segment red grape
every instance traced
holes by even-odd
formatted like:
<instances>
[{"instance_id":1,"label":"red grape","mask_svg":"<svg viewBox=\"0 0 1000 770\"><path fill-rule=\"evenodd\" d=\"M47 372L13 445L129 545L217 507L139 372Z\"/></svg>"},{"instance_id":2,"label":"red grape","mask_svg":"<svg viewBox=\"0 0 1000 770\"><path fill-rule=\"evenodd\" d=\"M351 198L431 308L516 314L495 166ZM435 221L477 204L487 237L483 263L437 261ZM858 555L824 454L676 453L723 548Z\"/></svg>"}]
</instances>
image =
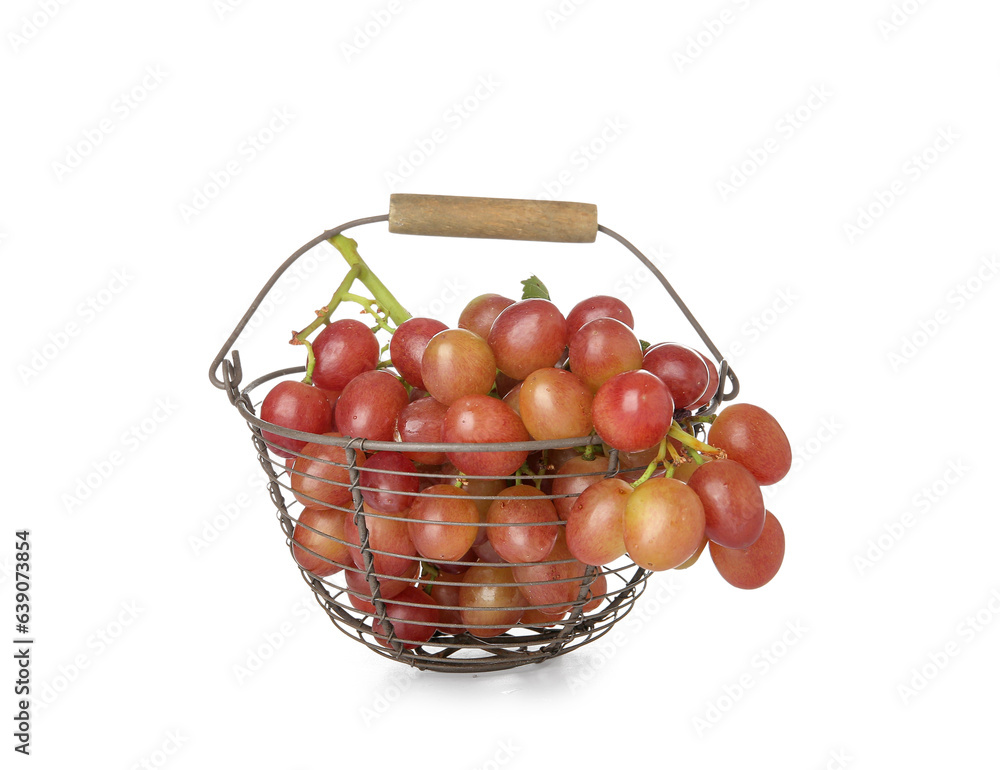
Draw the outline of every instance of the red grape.
<instances>
[{"instance_id":1,"label":"red grape","mask_svg":"<svg viewBox=\"0 0 1000 770\"><path fill-rule=\"evenodd\" d=\"M610 378L623 372L640 369L644 360L640 343L630 328L620 321L610 318L598 318L584 325L571 337L569 347L569 367L594 392Z\"/></svg>"},{"instance_id":2,"label":"red grape","mask_svg":"<svg viewBox=\"0 0 1000 770\"><path fill-rule=\"evenodd\" d=\"M670 569L684 563L697 549L704 537L706 514L698 495L682 482L666 478L652 478L635 488L627 503L624 519L624 539L629 557L639 566L655 571Z\"/></svg>"},{"instance_id":3,"label":"red grape","mask_svg":"<svg viewBox=\"0 0 1000 770\"><path fill-rule=\"evenodd\" d=\"M315 365L312 377L313 384L320 388L331 390L341 390L355 377L362 372L375 369L380 356L380 344L371 329L359 321L352 319L341 319L330 323L319 334L312 343L315 360Z\"/></svg>"},{"instance_id":4,"label":"red grape","mask_svg":"<svg viewBox=\"0 0 1000 770\"><path fill-rule=\"evenodd\" d=\"M397 378L388 372L376 370L362 373L348 383L337 402L336 411L337 424L345 435L382 441L391 441L398 416L410 400L405 388Z\"/></svg>"},{"instance_id":5,"label":"red grape","mask_svg":"<svg viewBox=\"0 0 1000 770\"><path fill-rule=\"evenodd\" d=\"M593 394L584 382L572 372L555 368L542 368L530 373L521 384L518 399L519 413L526 428L533 438L541 440L588 437L593 427L591 412Z\"/></svg>"},{"instance_id":6,"label":"red grape","mask_svg":"<svg viewBox=\"0 0 1000 770\"><path fill-rule=\"evenodd\" d=\"M442 572L435 577L430 590L430 595L438 605L440 613L440 623L438 627L442 633L460 635L464 630L461 619L460 592L462 584L462 575L450 574Z\"/></svg>"},{"instance_id":7,"label":"red grape","mask_svg":"<svg viewBox=\"0 0 1000 770\"><path fill-rule=\"evenodd\" d=\"M445 417L441 440L447 443L471 443L524 442L532 439L517 414L504 401L483 395L470 395L458 399L449 407ZM447 453L448 459L463 473L470 475L495 476L508 476L523 464L529 452L525 451L468 451Z\"/></svg>"},{"instance_id":8,"label":"red grape","mask_svg":"<svg viewBox=\"0 0 1000 770\"><path fill-rule=\"evenodd\" d=\"M619 374L606 381L594 396L593 415L595 429L604 442L621 451L634 452L649 448L661 441L670 427L673 417L673 401L668 389L659 378L642 369Z\"/></svg>"},{"instance_id":9,"label":"red grape","mask_svg":"<svg viewBox=\"0 0 1000 770\"><path fill-rule=\"evenodd\" d=\"M621 557L626 551L623 520L627 503L633 491L631 485L617 478L609 478L590 486L580 495L567 518L566 531L567 546L574 557L585 564L599 566L607 564Z\"/></svg>"},{"instance_id":10,"label":"red grape","mask_svg":"<svg viewBox=\"0 0 1000 770\"><path fill-rule=\"evenodd\" d=\"M380 576L398 577L406 574L416 562L417 551L409 535L406 520L398 517L389 518L366 507L364 517L369 537L369 548L373 557L373 569ZM346 539L350 544L350 552L355 565L360 569L365 569L359 530L352 522L346 529Z\"/></svg>"},{"instance_id":11,"label":"red grape","mask_svg":"<svg viewBox=\"0 0 1000 770\"><path fill-rule=\"evenodd\" d=\"M709 374L709 382L704 394L697 402L688 408L693 411L704 406L708 405L715 396L718 390L719 382L719 371L715 363L701 352L696 351L706 364Z\"/></svg>"},{"instance_id":12,"label":"red grape","mask_svg":"<svg viewBox=\"0 0 1000 770\"><path fill-rule=\"evenodd\" d=\"M497 316L487 336L487 341L495 357L497 368L505 374L517 380L522 380L536 369L555 366L563 356L567 343L566 321L555 305L548 300L533 298L514 303Z\"/></svg>"},{"instance_id":13,"label":"red grape","mask_svg":"<svg viewBox=\"0 0 1000 770\"><path fill-rule=\"evenodd\" d=\"M393 628L394 635L406 649L411 649L428 641L434 634L440 621L440 612L433 598L417 587L409 586L395 596L391 602L386 602L386 615ZM380 620L375 618L372 625L372 630L380 644L391 647L387 634Z\"/></svg>"},{"instance_id":14,"label":"red grape","mask_svg":"<svg viewBox=\"0 0 1000 770\"><path fill-rule=\"evenodd\" d=\"M560 536L556 541L551 552L545 560L537 563L512 566L513 577L520 585L520 591L529 604L540 608L548 614L562 614L569 611L579 595L587 566L575 559L567 547L565 536Z\"/></svg>"},{"instance_id":15,"label":"red grape","mask_svg":"<svg viewBox=\"0 0 1000 770\"><path fill-rule=\"evenodd\" d=\"M688 409L702 398L709 384L710 376L708 367L700 353L686 346L676 343L660 343L647 349L643 357L642 367L659 377L669 389L677 409Z\"/></svg>"},{"instance_id":16,"label":"red grape","mask_svg":"<svg viewBox=\"0 0 1000 770\"><path fill-rule=\"evenodd\" d=\"M765 510L761 490L753 475L739 463L729 459L717 459L698 467L691 476L687 484L700 498L705 510L705 533L710 540L728 548L745 549L758 538L764 526Z\"/></svg>"},{"instance_id":17,"label":"red grape","mask_svg":"<svg viewBox=\"0 0 1000 770\"><path fill-rule=\"evenodd\" d=\"M470 331L485 339L488 335L494 321L501 311L514 304L514 300L495 294L483 294L470 301L460 314L457 326Z\"/></svg>"},{"instance_id":18,"label":"red grape","mask_svg":"<svg viewBox=\"0 0 1000 770\"><path fill-rule=\"evenodd\" d=\"M398 452L379 452L368 457L360 476L361 493L364 500L370 507L381 512L391 514L400 513L412 505L414 500L413 494L419 491L419 477L413 474L417 472L414 463Z\"/></svg>"},{"instance_id":19,"label":"red grape","mask_svg":"<svg viewBox=\"0 0 1000 770\"><path fill-rule=\"evenodd\" d=\"M483 638L498 636L517 624L525 610L525 600L518 588L511 567L485 564L471 566L463 577L463 584L460 590L461 621L471 634Z\"/></svg>"},{"instance_id":20,"label":"red grape","mask_svg":"<svg viewBox=\"0 0 1000 770\"><path fill-rule=\"evenodd\" d=\"M725 580L737 588L748 589L759 588L771 580L778 571L782 563L785 549L785 539L783 529L775 516L767 511L764 527L761 534L756 541L745 549L732 549L721 546L714 542L709 543L710 554L718 570Z\"/></svg>"},{"instance_id":21,"label":"red grape","mask_svg":"<svg viewBox=\"0 0 1000 770\"><path fill-rule=\"evenodd\" d=\"M422 556L432 561L460 561L473 545L479 531L480 515L475 504L464 490L449 484L430 486L414 502L409 512L408 532L418 552Z\"/></svg>"},{"instance_id":22,"label":"red grape","mask_svg":"<svg viewBox=\"0 0 1000 770\"><path fill-rule=\"evenodd\" d=\"M319 577L329 576L352 564L350 553L345 541L346 521L351 514L347 512L323 507L306 507L300 512L293 534L293 555L299 566Z\"/></svg>"},{"instance_id":23,"label":"red grape","mask_svg":"<svg viewBox=\"0 0 1000 770\"><path fill-rule=\"evenodd\" d=\"M333 430L333 409L324 391L297 381L284 381L277 384L265 397L261 407L260 416L262 420L289 429L308 433L323 434ZM300 451L309 441L280 436L271 432L262 430L263 438L277 456L284 458L294 457L294 453Z\"/></svg>"},{"instance_id":24,"label":"red grape","mask_svg":"<svg viewBox=\"0 0 1000 770\"><path fill-rule=\"evenodd\" d=\"M442 429L447 406L431 397L425 397L412 402L405 406L397 419L394 437L401 442L424 443L437 443L441 441ZM428 465L439 465L447 459L443 452L407 452L401 453L406 457L415 462Z\"/></svg>"},{"instance_id":25,"label":"red grape","mask_svg":"<svg viewBox=\"0 0 1000 770\"><path fill-rule=\"evenodd\" d=\"M622 301L614 297L603 295L598 295L581 301L575 306L566 317L568 336L571 340L575 333L585 324L598 318L612 318L620 321L630 328L634 328L634 318L628 306Z\"/></svg>"},{"instance_id":26,"label":"red grape","mask_svg":"<svg viewBox=\"0 0 1000 770\"><path fill-rule=\"evenodd\" d=\"M774 417L762 408L748 404L735 404L727 407L718 414L708 434L708 440L711 445L725 450L728 457L746 467L761 485L769 485L780 481L790 469L792 460L791 448L786 435Z\"/></svg>"},{"instance_id":27,"label":"red grape","mask_svg":"<svg viewBox=\"0 0 1000 770\"><path fill-rule=\"evenodd\" d=\"M302 456L295 458L290 472L292 493L305 506L323 505L333 507L352 505L352 498L346 452L342 446L309 443L302 448ZM356 450L356 465L362 467L366 458L362 451ZM340 433L329 433L324 435L340 437Z\"/></svg>"},{"instance_id":28,"label":"red grape","mask_svg":"<svg viewBox=\"0 0 1000 770\"><path fill-rule=\"evenodd\" d=\"M400 324L393 333L390 342L389 352L392 363L405 381L415 388L423 389L424 385L421 373L421 363L424 351L429 341L435 334L448 328L444 323L432 318L413 317Z\"/></svg>"},{"instance_id":29,"label":"red grape","mask_svg":"<svg viewBox=\"0 0 1000 770\"><path fill-rule=\"evenodd\" d=\"M343 571L348 589L348 597L352 605L359 610L375 613L375 609L371 601L372 595L363 569L359 570L348 568ZM383 577L377 578L380 594L383 599L389 599L395 596L408 587L413 585L419 572L419 562L414 561L403 574L395 578Z\"/></svg>"},{"instance_id":30,"label":"red grape","mask_svg":"<svg viewBox=\"0 0 1000 770\"><path fill-rule=\"evenodd\" d=\"M421 373L425 389L439 402L449 405L463 396L477 394L484 395L489 393L494 385L497 369L493 353L483 338L465 329L446 329L431 338L424 351L421 364Z\"/></svg>"},{"instance_id":31,"label":"red grape","mask_svg":"<svg viewBox=\"0 0 1000 770\"><path fill-rule=\"evenodd\" d=\"M560 518L566 520L578 497L585 489L605 479L604 473L609 469L609 458L600 454L589 460L582 456L576 456L562 464L558 469L552 483L551 494L555 497L552 501Z\"/></svg>"},{"instance_id":32,"label":"red grape","mask_svg":"<svg viewBox=\"0 0 1000 770\"><path fill-rule=\"evenodd\" d=\"M512 563L537 562L546 558L552 550L559 531L558 516L551 500L547 499L540 490L531 485L523 484L505 488L491 504L487 516L488 524L503 525L487 527L487 536L495 551L505 560Z\"/></svg>"}]
</instances>

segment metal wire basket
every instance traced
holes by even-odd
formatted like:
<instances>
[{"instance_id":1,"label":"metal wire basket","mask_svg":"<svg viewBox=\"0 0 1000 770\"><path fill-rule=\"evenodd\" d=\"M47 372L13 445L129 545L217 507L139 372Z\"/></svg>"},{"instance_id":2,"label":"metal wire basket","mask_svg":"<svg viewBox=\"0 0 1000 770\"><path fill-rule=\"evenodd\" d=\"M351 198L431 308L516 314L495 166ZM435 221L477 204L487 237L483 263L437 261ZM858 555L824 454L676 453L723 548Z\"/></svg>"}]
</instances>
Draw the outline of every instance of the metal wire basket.
<instances>
[{"instance_id":1,"label":"metal wire basket","mask_svg":"<svg viewBox=\"0 0 1000 770\"><path fill-rule=\"evenodd\" d=\"M474 562L457 560L430 565L412 553L398 554L373 544L371 530L407 521L406 512L387 514L365 509L361 471L366 454L385 451L410 453L521 452L533 456L540 471L529 480L542 490L541 499L554 500L567 496L551 492L550 453L601 445L598 437L496 444L461 444L376 441L349 437L301 433L264 421L257 416L262 387L305 371L305 367L282 369L257 378L241 389L242 364L234 343L277 280L298 258L320 243L356 226L388 221L390 232L430 235L592 243L599 231L622 244L647 267L669 294L720 365L718 391L695 415L713 413L722 401L734 398L740 385L718 349L656 266L623 237L597 223L596 207L587 204L434 196L392 195L389 214L352 221L321 234L293 253L265 284L211 364L210 381L224 391L250 429L258 460L268 478L268 489L289 548L304 579L336 627L380 655L426 670L468 672L500 670L545 661L597 640L633 609L651 574L625 558L603 568L588 567L560 577L513 581L466 583L489 590L556 590L557 599L512 608L533 612L525 622L505 623L465 623L460 627L445 619L435 624L439 628L429 640L414 644L413 636L399 635L393 616L413 630L429 622L404 618L407 610L426 605L411 592L403 599L396 598L400 582L426 589L441 581L440 571L460 571ZM300 518L308 503L339 511L356 525L358 540L314 528ZM504 484L520 483L517 477L470 477L434 469L411 472L424 484L499 481ZM311 442L287 462L275 455L271 436ZM608 467L591 475L612 476L627 470L613 449L608 454ZM328 546L360 554L361 565L349 558L330 559ZM458 604L435 602L428 597L425 604L451 613L459 610ZM543 564L555 570L576 561L557 558ZM294 540L296 528L312 535L311 544ZM484 505L497 499L497 494L469 495ZM419 563L419 568L398 569L401 559ZM502 564L506 567L538 568L540 563ZM487 527L501 525L482 523L449 525ZM436 494L417 490L415 498ZM297 458L303 458L303 467L296 471ZM504 526L539 526L525 523Z\"/></svg>"}]
</instances>

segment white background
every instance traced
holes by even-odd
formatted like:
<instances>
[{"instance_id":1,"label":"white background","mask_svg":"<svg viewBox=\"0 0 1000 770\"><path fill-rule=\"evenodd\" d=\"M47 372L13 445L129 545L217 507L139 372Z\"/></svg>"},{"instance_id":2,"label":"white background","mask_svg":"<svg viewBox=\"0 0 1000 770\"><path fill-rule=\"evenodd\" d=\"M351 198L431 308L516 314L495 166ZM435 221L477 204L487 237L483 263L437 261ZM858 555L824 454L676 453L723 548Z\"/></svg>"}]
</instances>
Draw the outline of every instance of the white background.
<instances>
[{"instance_id":1,"label":"white background","mask_svg":"<svg viewBox=\"0 0 1000 770\"><path fill-rule=\"evenodd\" d=\"M320 768L334 766L540 767L566 763L821 768L977 765L993 756L1000 633L995 414L984 402L996 379L999 130L996 2L741 0L671 3L264 2L92 3L10 0L0 15L3 114L0 256L4 269L4 425L7 465L1 556L3 639L13 639L14 529L32 530L33 729L31 765ZM797 455L793 472L767 499L786 531L788 553L779 577L756 593L730 588L705 559L688 573L656 575L636 609L606 640L536 668L481 676L414 675L342 636L318 610L289 557L243 423L206 376L209 362L268 275L290 252L329 226L385 211L391 191L578 200L598 203L601 220L655 257L740 374L743 400L766 407L783 422ZM353 232L364 255L408 307L454 322L465 301L484 290L515 294L518 280L537 271L564 308L590 294L615 291L635 307L642 337L697 342L661 292L623 251L604 239L589 247L405 238L375 226ZM239 345L248 379L302 360L285 342L329 296L344 268L331 257L298 275ZM4 654L4 753L13 753L13 651Z\"/></svg>"}]
</instances>

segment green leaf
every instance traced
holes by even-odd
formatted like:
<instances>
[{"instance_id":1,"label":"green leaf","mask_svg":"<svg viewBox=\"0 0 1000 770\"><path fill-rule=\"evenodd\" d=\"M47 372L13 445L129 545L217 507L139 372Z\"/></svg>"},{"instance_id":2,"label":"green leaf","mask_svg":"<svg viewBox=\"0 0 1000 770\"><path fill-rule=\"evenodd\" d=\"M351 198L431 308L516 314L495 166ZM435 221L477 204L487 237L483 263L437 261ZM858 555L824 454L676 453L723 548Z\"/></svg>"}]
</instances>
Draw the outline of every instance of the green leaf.
<instances>
[{"instance_id":1,"label":"green leaf","mask_svg":"<svg viewBox=\"0 0 1000 770\"><path fill-rule=\"evenodd\" d=\"M522 299L538 298L550 300L550 296L546 287L537 276L533 275L529 278L520 282L524 287L522 294Z\"/></svg>"},{"instance_id":2,"label":"green leaf","mask_svg":"<svg viewBox=\"0 0 1000 770\"><path fill-rule=\"evenodd\" d=\"M651 345L651 343L645 340L644 340L639 339L641 340L639 340L642 351L644 351L648 349Z\"/></svg>"}]
</instances>

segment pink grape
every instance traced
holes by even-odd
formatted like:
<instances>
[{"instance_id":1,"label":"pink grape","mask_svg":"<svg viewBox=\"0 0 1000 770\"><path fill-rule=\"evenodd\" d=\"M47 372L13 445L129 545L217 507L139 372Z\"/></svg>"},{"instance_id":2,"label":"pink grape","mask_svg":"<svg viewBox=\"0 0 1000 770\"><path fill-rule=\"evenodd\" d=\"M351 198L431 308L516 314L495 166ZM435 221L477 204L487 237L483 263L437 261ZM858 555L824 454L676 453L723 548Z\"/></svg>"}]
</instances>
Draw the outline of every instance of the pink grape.
<instances>
[{"instance_id":1,"label":"pink grape","mask_svg":"<svg viewBox=\"0 0 1000 770\"><path fill-rule=\"evenodd\" d=\"M620 321L610 318L599 318L584 324L569 341L569 367L593 392L614 376L624 372L638 369L642 366L643 355L640 343L630 328Z\"/></svg>"},{"instance_id":2,"label":"pink grape","mask_svg":"<svg viewBox=\"0 0 1000 770\"><path fill-rule=\"evenodd\" d=\"M379 452L368 457L360 475L361 494L365 502L374 509L384 513L397 514L410 507L414 501L413 495L419 490L419 477L415 475L417 471L413 462L397 452Z\"/></svg>"},{"instance_id":3,"label":"pink grape","mask_svg":"<svg viewBox=\"0 0 1000 770\"><path fill-rule=\"evenodd\" d=\"M624 536L624 518L628 501L633 491L631 485L616 477L600 481L584 490L567 517L566 532L567 547L574 557L585 564L600 566L608 564L621 557L626 551Z\"/></svg>"},{"instance_id":4,"label":"pink grape","mask_svg":"<svg viewBox=\"0 0 1000 770\"><path fill-rule=\"evenodd\" d=\"M624 540L629 557L639 566L655 571L670 569L684 563L697 549L705 536L706 514L698 495L682 482L667 478L651 478L634 489L627 502L624 518Z\"/></svg>"},{"instance_id":5,"label":"pink grape","mask_svg":"<svg viewBox=\"0 0 1000 770\"><path fill-rule=\"evenodd\" d=\"M447 443L470 443L525 442L532 439L517 414L504 401L483 395L470 395L458 399L449 406L444 422L442 440ZM525 461L529 451L474 451L448 452L447 457L463 474L476 476L507 476L517 470Z\"/></svg>"},{"instance_id":6,"label":"pink grape","mask_svg":"<svg viewBox=\"0 0 1000 770\"><path fill-rule=\"evenodd\" d=\"M688 409L701 400L709 384L710 378L708 367L700 353L686 346L676 343L660 343L647 349L643 357L642 367L659 377L667 387L673 397L676 409Z\"/></svg>"},{"instance_id":7,"label":"pink grape","mask_svg":"<svg viewBox=\"0 0 1000 770\"><path fill-rule=\"evenodd\" d=\"M555 368L543 368L533 371L522 383L518 394L519 413L525 426L532 437L538 440L562 439L589 436L593 426L591 410L593 395L585 383L572 372Z\"/></svg>"},{"instance_id":8,"label":"pink grape","mask_svg":"<svg viewBox=\"0 0 1000 770\"><path fill-rule=\"evenodd\" d=\"M583 325L598 318L612 318L621 322L630 328L634 328L634 319L630 309L624 302L614 297L603 295L598 295L581 301L575 306L566 317L568 335L570 340Z\"/></svg>"},{"instance_id":9,"label":"pink grape","mask_svg":"<svg viewBox=\"0 0 1000 770\"><path fill-rule=\"evenodd\" d=\"M277 384L265 397L261 407L260 419L288 429L320 435L332 431L334 423L333 408L324 391L298 381L284 381ZM262 430L263 437L273 453L282 458L294 457L309 441L290 438Z\"/></svg>"},{"instance_id":10,"label":"pink grape","mask_svg":"<svg viewBox=\"0 0 1000 770\"><path fill-rule=\"evenodd\" d=\"M642 369L616 375L603 384L595 395L593 403L593 418L595 429L604 442L621 451L636 452L649 448L660 442L670 428L673 418L673 401L668 389L659 378Z\"/></svg>"},{"instance_id":11,"label":"pink grape","mask_svg":"<svg viewBox=\"0 0 1000 770\"><path fill-rule=\"evenodd\" d=\"M566 321L556 306L548 300L534 298L517 302L502 311L496 318L487 337L487 341L495 357L497 369L516 380L522 380L536 369L555 366L563 356L567 343Z\"/></svg>"},{"instance_id":12,"label":"pink grape","mask_svg":"<svg viewBox=\"0 0 1000 770\"><path fill-rule=\"evenodd\" d=\"M447 406L465 395L486 395L493 389L497 368L493 353L484 339L470 331L462 329L446 329L433 336L425 347L421 362L421 374L425 388L437 400Z\"/></svg>"},{"instance_id":13,"label":"pink grape","mask_svg":"<svg viewBox=\"0 0 1000 770\"><path fill-rule=\"evenodd\" d=\"M765 509L760 487L753 475L742 465L731 459L716 459L700 466L694 471L687 483L690 489L696 492L704 506L706 520L705 533L711 541L728 548L746 549L760 536L765 520Z\"/></svg>"},{"instance_id":14,"label":"pink grape","mask_svg":"<svg viewBox=\"0 0 1000 770\"><path fill-rule=\"evenodd\" d=\"M552 503L541 491L532 485L524 484L505 488L491 504L487 516L487 522L492 525L487 528L488 539L495 550L505 561L513 563L537 562L545 559L552 550L560 529L558 516Z\"/></svg>"},{"instance_id":15,"label":"pink grape","mask_svg":"<svg viewBox=\"0 0 1000 770\"><path fill-rule=\"evenodd\" d=\"M785 538L783 530L776 517L768 511L763 529L757 540L745 549L728 549L714 542L709 543L711 557L722 577L733 586L744 589L756 589L768 583L778 572L782 563L785 550Z\"/></svg>"},{"instance_id":16,"label":"pink grape","mask_svg":"<svg viewBox=\"0 0 1000 770\"><path fill-rule=\"evenodd\" d=\"M411 402L403 408L397 420L394 435L395 440L406 443L440 443L447 406L431 397L426 397ZM416 452L408 451L401 454L414 462L429 465L439 465L446 461L444 452Z\"/></svg>"},{"instance_id":17,"label":"pink grape","mask_svg":"<svg viewBox=\"0 0 1000 770\"><path fill-rule=\"evenodd\" d=\"M457 326L470 331L485 339L499 313L514 303L514 300L495 294L483 294L470 301L460 314Z\"/></svg>"},{"instance_id":18,"label":"pink grape","mask_svg":"<svg viewBox=\"0 0 1000 770\"><path fill-rule=\"evenodd\" d=\"M312 380L316 387L331 390L341 390L355 377L365 371L374 370L379 360L380 345L375 335L365 324L353 319L341 319L330 323L319 334L312 343L315 360L315 365Z\"/></svg>"},{"instance_id":19,"label":"pink grape","mask_svg":"<svg viewBox=\"0 0 1000 770\"><path fill-rule=\"evenodd\" d=\"M725 450L729 459L736 461L748 469L760 485L769 485L780 481L791 470L792 454L790 444L785 433L774 417L762 408L746 403L731 405L722 410L717 416L708 434L708 442L712 445Z\"/></svg>"},{"instance_id":20,"label":"pink grape","mask_svg":"<svg viewBox=\"0 0 1000 770\"><path fill-rule=\"evenodd\" d=\"M436 334L448 328L444 323L432 318L413 317L400 324L392 334L389 350L391 361L404 380L415 388L423 389L424 385L421 373L421 363L424 351L430 339Z\"/></svg>"},{"instance_id":21,"label":"pink grape","mask_svg":"<svg viewBox=\"0 0 1000 770\"><path fill-rule=\"evenodd\" d=\"M589 461L582 456L573 457L561 465L556 472L556 476L552 481L551 493L554 497L553 503L560 518L566 520L581 493L589 487L600 482L605 478L604 473L608 470L609 460L606 456L598 455Z\"/></svg>"},{"instance_id":22,"label":"pink grape","mask_svg":"<svg viewBox=\"0 0 1000 770\"><path fill-rule=\"evenodd\" d=\"M392 441L398 415L409 402L409 396L401 382L389 372L376 370L361 373L347 384L337 402L336 411L337 424L346 435L380 441Z\"/></svg>"},{"instance_id":23,"label":"pink grape","mask_svg":"<svg viewBox=\"0 0 1000 770\"><path fill-rule=\"evenodd\" d=\"M480 519L477 507L464 490L448 484L430 486L415 501L409 511L407 528L411 539L420 555L432 561L459 561L471 549L478 534Z\"/></svg>"}]
</instances>

